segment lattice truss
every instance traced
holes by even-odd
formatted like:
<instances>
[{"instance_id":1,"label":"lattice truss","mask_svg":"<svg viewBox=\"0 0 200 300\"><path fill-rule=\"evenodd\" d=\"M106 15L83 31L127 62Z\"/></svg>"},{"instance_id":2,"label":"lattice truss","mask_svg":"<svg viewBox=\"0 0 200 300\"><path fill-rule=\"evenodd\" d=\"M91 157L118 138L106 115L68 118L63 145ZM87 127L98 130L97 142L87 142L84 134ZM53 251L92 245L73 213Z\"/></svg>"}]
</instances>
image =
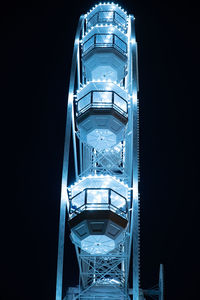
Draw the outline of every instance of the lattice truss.
<instances>
[{"instance_id":1,"label":"lattice truss","mask_svg":"<svg viewBox=\"0 0 200 300\"><path fill-rule=\"evenodd\" d=\"M87 158L88 156L87 165L83 172L80 173L80 178L86 176L90 174L97 174L115 176L122 177L125 183L128 176L128 174L126 174L124 166L125 160L125 142L126 138L124 133L124 141L123 141L116 145L107 149L101 150L97 150L86 143L80 140L81 145L82 148L83 146L83 153L88 153ZM80 139L80 136L78 132L76 134L79 139Z\"/></svg>"},{"instance_id":2,"label":"lattice truss","mask_svg":"<svg viewBox=\"0 0 200 300\"><path fill-rule=\"evenodd\" d=\"M129 272L130 252L129 254L130 248L129 229L128 229L125 237L123 242L115 249L111 252L105 255L90 255L84 251L76 245L75 246L79 267L80 270L79 277L80 286L82 286L82 289L78 291L78 299L119 299L130 299L128 295L128 278L127 273ZM106 287L112 290L109 294L109 290L105 293L105 289ZM110 295L108 298L105 295Z\"/></svg>"},{"instance_id":3,"label":"lattice truss","mask_svg":"<svg viewBox=\"0 0 200 300\"><path fill-rule=\"evenodd\" d=\"M111 299L116 299L115 292L119 293L118 298L120 294L124 300L126 296L127 279L126 274L128 267L128 261L127 248L126 250L123 244L118 248L108 255L104 255L94 256L89 255L85 252L77 248L77 254L79 265L81 269L80 276L80 280L82 281L83 289L79 296L83 299L85 298L90 299L89 296L90 292L92 293L91 299L105 299L105 292L105 287L113 288L112 294L110 295ZM97 298L92 298L94 295L94 288L97 288L96 292L98 293ZM103 287L104 289L97 289ZM104 296L100 294L103 292Z\"/></svg>"},{"instance_id":4,"label":"lattice truss","mask_svg":"<svg viewBox=\"0 0 200 300\"><path fill-rule=\"evenodd\" d=\"M125 286L127 283L125 279L125 272L127 269L127 255L124 250L115 250L112 254L100 256L91 256L82 251L79 252L79 260L81 260L82 276L83 285L85 288L89 286L105 284L111 284L116 285Z\"/></svg>"}]
</instances>

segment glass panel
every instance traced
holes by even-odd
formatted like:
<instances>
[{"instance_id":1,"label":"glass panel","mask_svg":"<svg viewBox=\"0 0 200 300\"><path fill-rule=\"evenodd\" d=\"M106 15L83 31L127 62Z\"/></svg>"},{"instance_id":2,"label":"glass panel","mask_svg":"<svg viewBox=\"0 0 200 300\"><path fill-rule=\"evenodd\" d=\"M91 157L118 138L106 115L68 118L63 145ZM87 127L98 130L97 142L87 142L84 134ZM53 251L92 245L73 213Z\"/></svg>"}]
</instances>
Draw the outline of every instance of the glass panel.
<instances>
[{"instance_id":1,"label":"glass panel","mask_svg":"<svg viewBox=\"0 0 200 300\"><path fill-rule=\"evenodd\" d=\"M118 194L113 191L111 191L111 204L116 207L124 211L125 213L126 209L126 202L124 198Z\"/></svg>"},{"instance_id":2,"label":"glass panel","mask_svg":"<svg viewBox=\"0 0 200 300\"><path fill-rule=\"evenodd\" d=\"M84 205L85 195L85 191L84 191L80 193L74 197L71 201L71 209L75 210L81 206Z\"/></svg>"},{"instance_id":3,"label":"glass panel","mask_svg":"<svg viewBox=\"0 0 200 300\"><path fill-rule=\"evenodd\" d=\"M102 22L112 22L113 20L113 12L99 12L99 21Z\"/></svg>"},{"instance_id":4,"label":"glass panel","mask_svg":"<svg viewBox=\"0 0 200 300\"><path fill-rule=\"evenodd\" d=\"M116 21L120 24L124 25L125 27L126 23L125 19L121 17L118 13L117 14L116 12L114 17Z\"/></svg>"},{"instance_id":5,"label":"glass panel","mask_svg":"<svg viewBox=\"0 0 200 300\"><path fill-rule=\"evenodd\" d=\"M103 189L99 190L97 189L93 190L89 189L87 191L87 204L108 204L108 190L101 190Z\"/></svg>"},{"instance_id":6,"label":"glass panel","mask_svg":"<svg viewBox=\"0 0 200 300\"><path fill-rule=\"evenodd\" d=\"M93 103L112 103L112 92L93 92Z\"/></svg>"},{"instance_id":7,"label":"glass panel","mask_svg":"<svg viewBox=\"0 0 200 300\"><path fill-rule=\"evenodd\" d=\"M94 36L91 37L91 38L86 41L83 45L83 52L87 51L90 47L94 45Z\"/></svg>"},{"instance_id":8,"label":"glass panel","mask_svg":"<svg viewBox=\"0 0 200 300\"><path fill-rule=\"evenodd\" d=\"M109 34L100 34L96 35L96 44L113 44L113 35Z\"/></svg>"},{"instance_id":9,"label":"glass panel","mask_svg":"<svg viewBox=\"0 0 200 300\"><path fill-rule=\"evenodd\" d=\"M88 20L87 26L90 27L96 24L97 22L97 20L98 14L96 14Z\"/></svg>"},{"instance_id":10,"label":"glass panel","mask_svg":"<svg viewBox=\"0 0 200 300\"><path fill-rule=\"evenodd\" d=\"M127 52L126 49L126 43L121 40L118 36L117 37L116 35L114 40L116 41L114 42L116 46L120 48L122 51Z\"/></svg>"},{"instance_id":11,"label":"glass panel","mask_svg":"<svg viewBox=\"0 0 200 300\"><path fill-rule=\"evenodd\" d=\"M127 102L126 104L125 100L115 93L114 94L114 104L118 106L120 108L125 112L127 112Z\"/></svg>"},{"instance_id":12,"label":"glass panel","mask_svg":"<svg viewBox=\"0 0 200 300\"><path fill-rule=\"evenodd\" d=\"M88 94L78 101L78 111L80 111L84 108L91 103L91 93Z\"/></svg>"}]
</instances>

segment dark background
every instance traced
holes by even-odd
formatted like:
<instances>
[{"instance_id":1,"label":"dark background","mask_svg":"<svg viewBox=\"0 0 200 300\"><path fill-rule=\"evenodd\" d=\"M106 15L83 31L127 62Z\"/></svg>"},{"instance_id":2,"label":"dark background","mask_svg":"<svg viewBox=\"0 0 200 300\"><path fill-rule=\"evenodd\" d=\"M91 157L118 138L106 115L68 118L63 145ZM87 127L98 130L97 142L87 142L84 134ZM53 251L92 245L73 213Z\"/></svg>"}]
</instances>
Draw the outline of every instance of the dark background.
<instances>
[{"instance_id":1,"label":"dark background","mask_svg":"<svg viewBox=\"0 0 200 300\"><path fill-rule=\"evenodd\" d=\"M69 1L25 1L9 1L1 4L1 37L3 88L1 103L3 124L2 129L5 142L1 142L1 148L5 148L7 156L1 156L6 166L4 176L6 190L0 202L6 206L2 209L3 217L1 247L1 281L0 299L39 300L53 300L55 295L59 210L63 151L67 101L67 94L74 38L79 16L89 10L97 2L93 1ZM166 300L199 299L199 273L198 255L199 225L199 211L198 176L196 148L198 143L199 59L199 20L197 3L177 1L118 1L121 6L136 17L136 30L139 52L140 115L141 205L141 287L148 288L157 283L158 277L159 263L163 263L165 268L165 290ZM66 241L67 248L65 286L78 284L78 272L74 250L67 236Z\"/></svg>"}]
</instances>

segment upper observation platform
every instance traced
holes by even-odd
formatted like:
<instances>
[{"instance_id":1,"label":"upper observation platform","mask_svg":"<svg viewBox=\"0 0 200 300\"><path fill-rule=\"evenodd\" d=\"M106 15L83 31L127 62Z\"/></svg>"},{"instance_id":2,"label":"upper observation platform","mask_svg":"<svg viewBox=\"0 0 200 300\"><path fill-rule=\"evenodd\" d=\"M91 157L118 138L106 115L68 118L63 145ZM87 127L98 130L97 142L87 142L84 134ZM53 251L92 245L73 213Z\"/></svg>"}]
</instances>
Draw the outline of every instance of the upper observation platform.
<instances>
[{"instance_id":1,"label":"upper observation platform","mask_svg":"<svg viewBox=\"0 0 200 300\"><path fill-rule=\"evenodd\" d=\"M87 32L83 38L82 43L82 59L85 69L85 73L87 80L108 79L112 81L118 81L122 80L126 74L127 53L128 49L128 39L127 35L118 28L114 26L106 25L97 25Z\"/></svg>"},{"instance_id":2,"label":"upper observation platform","mask_svg":"<svg viewBox=\"0 0 200 300\"><path fill-rule=\"evenodd\" d=\"M86 16L86 26L87 30L96 25L97 24L109 24L118 26L122 29L126 31L127 29L127 14L121 7L116 4L107 2L109 3L100 3L97 5L91 10L89 12Z\"/></svg>"}]
</instances>

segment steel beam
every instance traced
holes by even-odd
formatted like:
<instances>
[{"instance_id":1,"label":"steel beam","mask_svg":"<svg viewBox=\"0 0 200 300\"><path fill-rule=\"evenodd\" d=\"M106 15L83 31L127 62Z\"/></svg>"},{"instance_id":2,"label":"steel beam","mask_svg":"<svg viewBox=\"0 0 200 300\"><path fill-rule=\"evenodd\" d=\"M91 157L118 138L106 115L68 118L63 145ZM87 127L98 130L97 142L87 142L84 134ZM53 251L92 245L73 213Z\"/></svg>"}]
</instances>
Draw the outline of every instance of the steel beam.
<instances>
[{"instance_id":1,"label":"steel beam","mask_svg":"<svg viewBox=\"0 0 200 300\"><path fill-rule=\"evenodd\" d=\"M62 293L63 271L64 249L65 230L66 220L65 221L66 215L66 207L69 212L69 204L67 192L68 171L69 161L70 139L71 135L72 115L73 95L74 91L75 81L77 59L77 54L81 29L83 20L83 16L81 16L79 21L75 38L73 53L69 87L68 97L67 114L66 128L65 132L64 155L63 161L62 180L61 194L60 211L59 230L58 249L57 270L56 293L56 300L62 300Z\"/></svg>"}]
</instances>

